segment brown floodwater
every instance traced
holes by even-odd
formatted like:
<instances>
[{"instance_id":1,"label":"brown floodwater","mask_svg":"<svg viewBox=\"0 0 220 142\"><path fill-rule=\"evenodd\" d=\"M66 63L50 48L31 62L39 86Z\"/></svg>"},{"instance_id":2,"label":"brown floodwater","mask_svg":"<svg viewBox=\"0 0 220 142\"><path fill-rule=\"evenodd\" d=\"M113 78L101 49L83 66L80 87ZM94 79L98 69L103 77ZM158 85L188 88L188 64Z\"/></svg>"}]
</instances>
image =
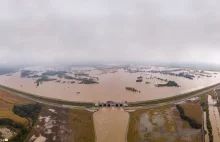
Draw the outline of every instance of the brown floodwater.
<instances>
[{"instance_id":1,"label":"brown floodwater","mask_svg":"<svg viewBox=\"0 0 220 142\"><path fill-rule=\"evenodd\" d=\"M129 114L122 109L124 108L117 108L111 107L113 108L102 108L98 111L93 114L94 123L96 136L96 142L124 142L126 141L127 131L129 119Z\"/></svg>"},{"instance_id":2,"label":"brown floodwater","mask_svg":"<svg viewBox=\"0 0 220 142\"><path fill-rule=\"evenodd\" d=\"M209 138L207 126L206 119L206 112L203 112L204 122L204 130L208 133L206 134L205 135L205 142L209 142Z\"/></svg>"},{"instance_id":3,"label":"brown floodwater","mask_svg":"<svg viewBox=\"0 0 220 142\"><path fill-rule=\"evenodd\" d=\"M30 78L20 78L20 72L15 73L11 76L1 75L0 78L0 84L13 88L42 96L67 100L72 101L83 101L87 102L102 101L126 101L130 102L148 100L163 98L168 97L195 90L204 87L217 83L220 79L220 75L214 75L217 77L202 77L198 79L196 78L192 80L181 77L172 76L168 75L164 75L157 73L140 72L136 73L130 73L122 69L118 69L116 73L112 73L113 70L99 70L92 68L82 68L81 67L69 69L73 72L77 71L82 70L86 73L90 74L90 76L99 78L99 84L82 84L74 83L76 84L64 83L66 84L54 82L56 81L44 82L37 87L35 83L34 85L34 80ZM176 82L182 87L155 87L154 85L158 83L164 83L157 79L148 79L151 75L165 79L171 80ZM136 93L126 90L125 87L133 87L142 92L140 93ZM30 68L33 70L42 71L37 74L39 74L46 70L37 66L36 68ZM136 80L138 76L143 76L143 82L137 84ZM51 69L58 70L63 68L49 68ZM145 84L146 80L152 83L150 84ZM61 79L63 81L73 81L69 80ZM57 78L56 76L51 78ZM165 69L164 67L160 70Z\"/></svg>"}]
</instances>

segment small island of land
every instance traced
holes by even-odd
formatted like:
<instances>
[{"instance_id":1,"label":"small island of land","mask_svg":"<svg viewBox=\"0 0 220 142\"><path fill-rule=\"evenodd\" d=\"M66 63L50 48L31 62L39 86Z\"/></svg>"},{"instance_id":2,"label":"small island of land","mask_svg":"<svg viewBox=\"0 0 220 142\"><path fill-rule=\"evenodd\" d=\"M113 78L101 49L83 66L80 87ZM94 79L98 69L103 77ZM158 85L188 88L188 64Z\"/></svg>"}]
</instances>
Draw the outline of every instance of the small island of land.
<instances>
[{"instance_id":1,"label":"small island of land","mask_svg":"<svg viewBox=\"0 0 220 142\"><path fill-rule=\"evenodd\" d=\"M46 77L48 76L42 76L41 78L37 79L35 83L36 83L36 86L38 86L44 82L49 81L55 81L57 79Z\"/></svg>"},{"instance_id":2,"label":"small island of land","mask_svg":"<svg viewBox=\"0 0 220 142\"><path fill-rule=\"evenodd\" d=\"M157 84L154 86L159 87L181 87L174 81L169 81L165 84Z\"/></svg>"},{"instance_id":3,"label":"small island of land","mask_svg":"<svg viewBox=\"0 0 220 142\"><path fill-rule=\"evenodd\" d=\"M158 73L166 75L176 76L185 78L193 80L195 76L193 75L182 72L180 73L174 73L170 71L164 70L166 71L153 70L148 71L146 72L153 73ZM174 71L179 71L177 70L171 70Z\"/></svg>"},{"instance_id":4,"label":"small island of land","mask_svg":"<svg viewBox=\"0 0 220 142\"><path fill-rule=\"evenodd\" d=\"M90 77L89 74L84 73L82 72L73 74L76 76L74 77L67 74L72 74L71 72L63 71L53 71L51 70L41 73L41 75L35 74L37 73L36 71L26 70L22 70L21 73L21 77L24 78L34 78L36 79L35 83L37 87L38 86L44 82L51 81L55 81L57 83L68 83L66 82L73 84L78 82L75 81L80 81L79 84L96 84L100 83L95 80L98 80L98 77ZM76 80L74 81L69 81L71 82L58 80L55 78L51 78L52 76L56 76L61 79L63 78L69 80ZM82 77L83 76L85 77Z\"/></svg>"},{"instance_id":5,"label":"small island of land","mask_svg":"<svg viewBox=\"0 0 220 142\"><path fill-rule=\"evenodd\" d=\"M141 75L139 78L138 76L136 82L142 82L143 81L143 77Z\"/></svg>"},{"instance_id":6,"label":"small island of land","mask_svg":"<svg viewBox=\"0 0 220 142\"><path fill-rule=\"evenodd\" d=\"M98 84L98 82L92 79L83 78L81 82L79 83L82 84Z\"/></svg>"},{"instance_id":7,"label":"small island of land","mask_svg":"<svg viewBox=\"0 0 220 142\"><path fill-rule=\"evenodd\" d=\"M146 81L145 84L150 84L150 82Z\"/></svg>"},{"instance_id":8,"label":"small island of land","mask_svg":"<svg viewBox=\"0 0 220 142\"><path fill-rule=\"evenodd\" d=\"M125 89L129 91L141 93L139 92L142 92L132 87L126 87Z\"/></svg>"}]
</instances>

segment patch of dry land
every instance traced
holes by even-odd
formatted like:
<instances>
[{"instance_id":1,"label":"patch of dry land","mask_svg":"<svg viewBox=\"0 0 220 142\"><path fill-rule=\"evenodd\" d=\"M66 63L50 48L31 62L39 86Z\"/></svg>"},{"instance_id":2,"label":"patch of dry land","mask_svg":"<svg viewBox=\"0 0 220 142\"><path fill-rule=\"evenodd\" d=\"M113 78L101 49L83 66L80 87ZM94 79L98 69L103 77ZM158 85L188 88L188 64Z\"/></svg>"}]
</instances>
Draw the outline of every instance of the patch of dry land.
<instances>
[{"instance_id":1,"label":"patch of dry land","mask_svg":"<svg viewBox=\"0 0 220 142\"><path fill-rule=\"evenodd\" d=\"M175 105L165 105L167 106L155 107L157 108L143 109L137 110L133 112L130 112L130 120L128 133L127 137L127 141L130 142L201 142L202 140L202 130L200 129L195 129L190 126L188 121L181 119L180 114L178 110ZM194 120L199 123L202 124L202 116L203 114L201 109L199 105L199 101L187 101L180 104L183 108L186 115Z\"/></svg>"},{"instance_id":2,"label":"patch of dry land","mask_svg":"<svg viewBox=\"0 0 220 142\"><path fill-rule=\"evenodd\" d=\"M26 141L31 142L49 142L53 141L62 142L94 142L95 140L94 128L93 123L92 113L84 110L71 110L63 108L46 106L47 107L44 107L39 117L37 122L29 135L26 140Z\"/></svg>"},{"instance_id":3,"label":"patch of dry land","mask_svg":"<svg viewBox=\"0 0 220 142\"><path fill-rule=\"evenodd\" d=\"M32 104L33 102L29 100L25 99L4 90L0 90L0 138L8 139L11 141L21 140L23 136L24 136L27 134L26 132L30 127L32 121L29 119L20 115L17 111L16 114L13 110L15 106L27 104ZM19 137L19 139L18 139L15 137Z\"/></svg>"},{"instance_id":4,"label":"patch of dry land","mask_svg":"<svg viewBox=\"0 0 220 142\"><path fill-rule=\"evenodd\" d=\"M95 137L93 119L93 113L85 110L68 109L38 104L35 102L29 100L3 90L0 90L0 138L6 138L10 141L17 142L21 142L25 141L30 142L49 142L53 141L62 142L73 142L71 141L80 142L95 142Z\"/></svg>"},{"instance_id":5,"label":"patch of dry land","mask_svg":"<svg viewBox=\"0 0 220 142\"><path fill-rule=\"evenodd\" d=\"M25 141L30 142L49 142L53 141L62 142L73 142L71 141L80 142L95 142L95 137L93 119L93 113L85 110L65 109L66 108L55 107L39 104L35 102L29 100L3 90L0 90L0 138L6 138L10 141L17 142L21 142Z\"/></svg>"},{"instance_id":6,"label":"patch of dry land","mask_svg":"<svg viewBox=\"0 0 220 142\"><path fill-rule=\"evenodd\" d=\"M30 103L33 102L26 99L20 97L6 91L2 90L0 90L0 119L3 118L8 118L14 121L25 125L26 127L28 124L28 120L25 118L23 118L15 114L14 114L12 110L14 105Z\"/></svg>"}]
</instances>

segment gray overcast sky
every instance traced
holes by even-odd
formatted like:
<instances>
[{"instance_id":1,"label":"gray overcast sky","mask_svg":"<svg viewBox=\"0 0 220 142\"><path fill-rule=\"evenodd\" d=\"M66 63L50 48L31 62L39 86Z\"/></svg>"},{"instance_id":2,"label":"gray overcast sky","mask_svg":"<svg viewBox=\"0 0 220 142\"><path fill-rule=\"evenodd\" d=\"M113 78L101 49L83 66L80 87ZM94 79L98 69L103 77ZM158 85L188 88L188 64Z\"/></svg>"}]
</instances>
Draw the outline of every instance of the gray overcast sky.
<instances>
[{"instance_id":1,"label":"gray overcast sky","mask_svg":"<svg viewBox=\"0 0 220 142\"><path fill-rule=\"evenodd\" d=\"M106 61L110 61L114 62L119 61L175 61L216 63L220 63L220 0L0 0L0 65L8 64L58 62Z\"/></svg>"}]
</instances>

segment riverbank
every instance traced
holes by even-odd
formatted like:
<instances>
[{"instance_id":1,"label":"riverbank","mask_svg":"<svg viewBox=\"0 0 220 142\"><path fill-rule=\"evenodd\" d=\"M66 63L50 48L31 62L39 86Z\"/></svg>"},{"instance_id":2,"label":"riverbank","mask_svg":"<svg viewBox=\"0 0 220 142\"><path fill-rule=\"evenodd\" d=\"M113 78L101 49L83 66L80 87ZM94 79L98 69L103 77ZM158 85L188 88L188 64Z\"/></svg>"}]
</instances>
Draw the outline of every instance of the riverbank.
<instances>
[{"instance_id":1,"label":"riverbank","mask_svg":"<svg viewBox=\"0 0 220 142\"><path fill-rule=\"evenodd\" d=\"M25 92L15 89L1 85L0 84L0 88L4 89L8 91L10 91L14 93L22 95L29 98L30 99L34 99L43 101L62 105L79 106L90 106L88 107L94 106L94 103L81 102L77 102L69 101L58 99L45 97L29 93Z\"/></svg>"},{"instance_id":2,"label":"riverbank","mask_svg":"<svg viewBox=\"0 0 220 142\"><path fill-rule=\"evenodd\" d=\"M202 95L201 94L205 92L203 91L208 91L217 87L220 86L220 83L219 83L212 85L204 88L193 91L186 93L170 97L159 99L153 100L141 101L135 102L131 102L129 103L129 107L143 106L157 104L166 103L175 101L183 99L188 99L186 98L194 97L198 95Z\"/></svg>"},{"instance_id":3,"label":"riverbank","mask_svg":"<svg viewBox=\"0 0 220 142\"><path fill-rule=\"evenodd\" d=\"M144 101L132 102L128 102L128 106L131 107L145 106L161 104L166 103L179 101L178 100L186 99L188 98L197 96L203 93L205 92L203 91L210 91L210 90L219 86L220 86L220 83L218 83L201 89L186 93L171 97L169 97L161 99ZM66 105L67 106L76 106L84 108L85 107L94 107L94 103L90 102L75 102L58 99L45 97L25 92L19 90L4 86L0 84L0 88L13 92L19 95L21 95L30 99L35 99L35 101L40 100L38 101L42 101L45 103L52 103L60 105L61 107Z\"/></svg>"}]
</instances>

